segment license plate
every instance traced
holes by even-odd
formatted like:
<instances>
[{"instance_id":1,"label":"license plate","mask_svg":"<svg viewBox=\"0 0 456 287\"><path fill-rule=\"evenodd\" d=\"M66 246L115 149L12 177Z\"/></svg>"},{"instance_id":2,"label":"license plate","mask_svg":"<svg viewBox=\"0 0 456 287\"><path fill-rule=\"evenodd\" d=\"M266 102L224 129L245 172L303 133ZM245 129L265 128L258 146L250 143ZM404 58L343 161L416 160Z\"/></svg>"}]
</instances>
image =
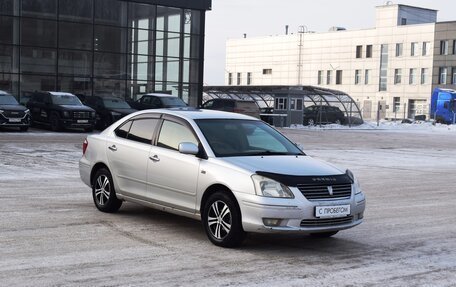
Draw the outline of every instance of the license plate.
<instances>
[{"instance_id":1,"label":"license plate","mask_svg":"<svg viewBox=\"0 0 456 287\"><path fill-rule=\"evenodd\" d=\"M77 120L77 123L88 123L88 120Z\"/></svg>"},{"instance_id":2,"label":"license plate","mask_svg":"<svg viewBox=\"0 0 456 287\"><path fill-rule=\"evenodd\" d=\"M337 205L333 206L317 206L315 210L315 215L317 218L338 217L343 217L349 215L350 215L350 205Z\"/></svg>"},{"instance_id":3,"label":"license plate","mask_svg":"<svg viewBox=\"0 0 456 287\"><path fill-rule=\"evenodd\" d=\"M20 118L11 118L10 117L9 122L13 123L17 123L22 121L21 120Z\"/></svg>"}]
</instances>

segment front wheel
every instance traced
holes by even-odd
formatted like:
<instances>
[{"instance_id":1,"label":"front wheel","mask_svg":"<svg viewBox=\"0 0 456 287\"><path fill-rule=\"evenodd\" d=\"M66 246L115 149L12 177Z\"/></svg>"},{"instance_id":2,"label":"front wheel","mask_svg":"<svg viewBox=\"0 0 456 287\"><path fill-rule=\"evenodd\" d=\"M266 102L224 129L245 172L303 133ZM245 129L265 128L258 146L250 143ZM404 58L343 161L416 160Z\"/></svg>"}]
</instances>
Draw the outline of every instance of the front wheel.
<instances>
[{"instance_id":1,"label":"front wheel","mask_svg":"<svg viewBox=\"0 0 456 287\"><path fill-rule=\"evenodd\" d=\"M235 200L225 192L216 192L210 196L205 205L202 216L202 222L207 235L210 241L217 246L226 247L235 247L241 245L246 235L242 227L241 216L240 210Z\"/></svg>"},{"instance_id":2,"label":"front wheel","mask_svg":"<svg viewBox=\"0 0 456 287\"><path fill-rule=\"evenodd\" d=\"M50 118L50 122L52 131L56 132L61 130L60 119L58 115L52 114Z\"/></svg>"},{"instance_id":3,"label":"front wheel","mask_svg":"<svg viewBox=\"0 0 456 287\"><path fill-rule=\"evenodd\" d=\"M94 177L92 185L92 189L93 199L96 206L100 211L110 213L116 212L122 205L122 201L118 199L116 195L112 178L111 173L105 168L100 168L96 173Z\"/></svg>"}]
</instances>

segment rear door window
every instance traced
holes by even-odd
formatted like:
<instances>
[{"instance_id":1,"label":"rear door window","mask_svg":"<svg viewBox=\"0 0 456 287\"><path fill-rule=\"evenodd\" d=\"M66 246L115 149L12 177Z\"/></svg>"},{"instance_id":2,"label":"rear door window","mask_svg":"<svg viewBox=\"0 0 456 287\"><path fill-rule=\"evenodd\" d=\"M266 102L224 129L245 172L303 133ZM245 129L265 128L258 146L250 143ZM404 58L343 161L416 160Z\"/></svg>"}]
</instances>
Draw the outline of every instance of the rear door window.
<instances>
[{"instance_id":1,"label":"rear door window","mask_svg":"<svg viewBox=\"0 0 456 287\"><path fill-rule=\"evenodd\" d=\"M154 132L159 120L160 119L136 119L138 120L134 120L129 131L127 139L147 144L151 144Z\"/></svg>"},{"instance_id":2,"label":"rear door window","mask_svg":"<svg viewBox=\"0 0 456 287\"><path fill-rule=\"evenodd\" d=\"M127 139L129 131L132 123L132 121L130 121L124 124L120 127L115 130L115 134L119 137Z\"/></svg>"}]
</instances>

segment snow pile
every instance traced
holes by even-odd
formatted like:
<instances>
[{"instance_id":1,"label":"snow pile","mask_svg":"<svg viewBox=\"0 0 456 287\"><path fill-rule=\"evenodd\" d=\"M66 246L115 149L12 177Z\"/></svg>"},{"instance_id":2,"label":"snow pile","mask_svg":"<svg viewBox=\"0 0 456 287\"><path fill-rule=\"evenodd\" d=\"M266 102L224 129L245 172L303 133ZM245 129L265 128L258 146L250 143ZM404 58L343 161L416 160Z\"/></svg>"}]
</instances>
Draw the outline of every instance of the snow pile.
<instances>
[{"instance_id":1,"label":"snow pile","mask_svg":"<svg viewBox=\"0 0 456 287\"><path fill-rule=\"evenodd\" d=\"M418 121L411 123L403 123L400 121L386 121L384 120L380 122L378 127L376 122L370 122L366 121L361 125L355 125L351 127L347 125L343 125L333 124L308 126L298 125L292 125L286 129L312 130L377 130L398 131L405 132L409 131L418 132L456 132L456 125L435 124L431 122Z\"/></svg>"}]
</instances>

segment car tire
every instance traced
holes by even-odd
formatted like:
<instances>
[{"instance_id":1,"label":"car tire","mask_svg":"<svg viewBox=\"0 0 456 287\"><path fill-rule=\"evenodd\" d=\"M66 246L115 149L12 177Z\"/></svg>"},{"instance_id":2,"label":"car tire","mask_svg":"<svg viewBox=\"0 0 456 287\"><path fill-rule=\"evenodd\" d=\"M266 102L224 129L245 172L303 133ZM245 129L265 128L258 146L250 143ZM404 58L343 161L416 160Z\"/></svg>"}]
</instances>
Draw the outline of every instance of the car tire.
<instances>
[{"instance_id":1,"label":"car tire","mask_svg":"<svg viewBox=\"0 0 456 287\"><path fill-rule=\"evenodd\" d=\"M313 118L309 118L307 121L307 125L310 126L314 126L315 124L315 120Z\"/></svg>"},{"instance_id":2,"label":"car tire","mask_svg":"<svg viewBox=\"0 0 456 287\"><path fill-rule=\"evenodd\" d=\"M338 231L331 231L329 232L312 233L310 235L311 237L320 238L327 238L332 236L338 233Z\"/></svg>"},{"instance_id":3,"label":"car tire","mask_svg":"<svg viewBox=\"0 0 456 287\"><path fill-rule=\"evenodd\" d=\"M61 130L60 122L59 121L60 119L58 115L54 114L52 114L50 118L50 120L51 130L56 132Z\"/></svg>"},{"instance_id":4,"label":"car tire","mask_svg":"<svg viewBox=\"0 0 456 287\"><path fill-rule=\"evenodd\" d=\"M215 245L228 248L240 246L245 238L246 234L242 227L241 214L240 209L235 199L226 192L220 191L211 195L205 203L202 216L202 220L203 226L210 241Z\"/></svg>"},{"instance_id":5,"label":"car tire","mask_svg":"<svg viewBox=\"0 0 456 287\"><path fill-rule=\"evenodd\" d=\"M97 209L103 212L112 213L116 212L122 206L122 201L118 199L116 195L113 181L112 176L108 169L104 168L100 168L95 174L93 178L92 187L92 193L94 202Z\"/></svg>"},{"instance_id":6,"label":"car tire","mask_svg":"<svg viewBox=\"0 0 456 287\"><path fill-rule=\"evenodd\" d=\"M27 126L22 126L24 127L20 127L20 131L23 132L24 132L28 131L29 127Z\"/></svg>"},{"instance_id":7,"label":"car tire","mask_svg":"<svg viewBox=\"0 0 456 287\"><path fill-rule=\"evenodd\" d=\"M342 125L342 121L340 119L336 119L335 122L335 124L340 125Z\"/></svg>"}]
</instances>

